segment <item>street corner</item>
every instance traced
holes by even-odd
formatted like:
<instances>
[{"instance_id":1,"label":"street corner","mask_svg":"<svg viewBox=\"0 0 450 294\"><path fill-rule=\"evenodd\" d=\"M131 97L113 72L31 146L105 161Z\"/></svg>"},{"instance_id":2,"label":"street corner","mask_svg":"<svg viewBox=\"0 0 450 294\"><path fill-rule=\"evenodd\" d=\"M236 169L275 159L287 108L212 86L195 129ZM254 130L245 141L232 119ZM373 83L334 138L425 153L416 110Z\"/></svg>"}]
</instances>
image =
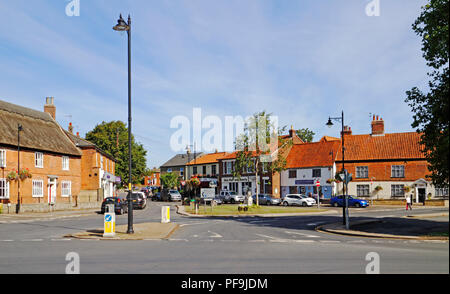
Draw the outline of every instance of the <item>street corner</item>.
<instances>
[{"instance_id":1,"label":"street corner","mask_svg":"<svg viewBox=\"0 0 450 294\"><path fill-rule=\"evenodd\" d=\"M127 233L128 226L126 225L117 226L114 236L104 236L104 229L94 229L72 234L68 234L63 237L68 238L84 239L101 240L149 240L168 239L180 226L175 223L165 223L152 222L148 223L134 224L133 229L134 233L132 235Z\"/></svg>"}]
</instances>

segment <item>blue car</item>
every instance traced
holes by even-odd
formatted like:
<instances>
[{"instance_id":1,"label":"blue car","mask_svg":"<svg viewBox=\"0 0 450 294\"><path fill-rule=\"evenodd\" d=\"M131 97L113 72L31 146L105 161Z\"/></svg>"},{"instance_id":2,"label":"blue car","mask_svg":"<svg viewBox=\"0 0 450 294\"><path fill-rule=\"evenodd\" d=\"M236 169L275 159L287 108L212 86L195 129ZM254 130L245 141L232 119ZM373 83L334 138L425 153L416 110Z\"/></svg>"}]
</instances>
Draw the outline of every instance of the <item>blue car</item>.
<instances>
[{"instance_id":1,"label":"blue car","mask_svg":"<svg viewBox=\"0 0 450 294\"><path fill-rule=\"evenodd\" d=\"M347 195L348 201L348 206L351 207L353 206L358 208L361 207L365 207L369 206L369 203L365 200L355 198L351 197L353 196ZM335 207L342 206L340 207L344 206L344 197L345 196L341 195L339 196L338 196L331 198L330 203L330 205Z\"/></svg>"}]
</instances>

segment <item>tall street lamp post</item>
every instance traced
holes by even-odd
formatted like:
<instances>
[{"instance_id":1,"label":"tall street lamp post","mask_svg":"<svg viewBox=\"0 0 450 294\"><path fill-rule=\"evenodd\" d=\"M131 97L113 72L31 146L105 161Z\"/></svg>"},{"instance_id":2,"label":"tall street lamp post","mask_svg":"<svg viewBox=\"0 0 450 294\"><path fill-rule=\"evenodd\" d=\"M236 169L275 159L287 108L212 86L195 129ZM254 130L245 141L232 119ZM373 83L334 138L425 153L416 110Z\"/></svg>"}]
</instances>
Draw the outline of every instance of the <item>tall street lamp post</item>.
<instances>
[{"instance_id":1,"label":"tall street lamp post","mask_svg":"<svg viewBox=\"0 0 450 294\"><path fill-rule=\"evenodd\" d=\"M131 140L131 124L132 120L131 107L131 19L129 14L128 19L128 23L123 20L121 13L117 23L113 28L116 31L121 31L119 32L127 31L128 37L128 140L129 162L129 170L128 193L128 223L127 234L134 234L133 225L133 214L132 191L132 163Z\"/></svg>"},{"instance_id":2,"label":"tall street lamp post","mask_svg":"<svg viewBox=\"0 0 450 294\"><path fill-rule=\"evenodd\" d=\"M20 205L21 207L20 198L20 132L23 131L23 128L21 124L18 124L18 176L17 180L18 184L18 192L16 210L17 215L20 211Z\"/></svg>"},{"instance_id":3,"label":"tall street lamp post","mask_svg":"<svg viewBox=\"0 0 450 294\"><path fill-rule=\"evenodd\" d=\"M326 124L330 129L333 125L332 120L341 122L341 126L342 154L342 170L343 176L342 174L341 178L344 182L343 189L344 200L343 209L343 223L346 227L347 231L349 228L349 223L348 200L348 174L346 170L345 169L345 149L344 144L345 146L344 135L344 112L342 111L341 117L329 117L328 121Z\"/></svg>"}]
</instances>

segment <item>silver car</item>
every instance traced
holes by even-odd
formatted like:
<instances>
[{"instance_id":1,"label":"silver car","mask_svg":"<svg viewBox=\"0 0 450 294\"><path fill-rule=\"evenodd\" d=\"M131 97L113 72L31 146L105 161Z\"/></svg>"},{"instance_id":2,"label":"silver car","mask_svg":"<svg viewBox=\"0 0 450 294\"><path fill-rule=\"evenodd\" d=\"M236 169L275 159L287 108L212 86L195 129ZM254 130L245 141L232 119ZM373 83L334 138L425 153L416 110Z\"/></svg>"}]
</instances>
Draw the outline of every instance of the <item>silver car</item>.
<instances>
[{"instance_id":1,"label":"silver car","mask_svg":"<svg viewBox=\"0 0 450 294\"><path fill-rule=\"evenodd\" d=\"M179 191L175 190L169 190L168 192L169 196L169 200L172 201L181 201L181 193L180 195Z\"/></svg>"},{"instance_id":2,"label":"silver car","mask_svg":"<svg viewBox=\"0 0 450 294\"><path fill-rule=\"evenodd\" d=\"M219 195L219 196L223 201L225 203L233 203L231 204L238 203L243 203L245 199L245 197L241 195L239 195L235 192L231 191L221 191Z\"/></svg>"},{"instance_id":3,"label":"silver car","mask_svg":"<svg viewBox=\"0 0 450 294\"><path fill-rule=\"evenodd\" d=\"M283 206L294 206L294 205L298 206L302 206L306 207L307 206L312 206L316 204L316 202L313 198L307 197L303 195L299 194L289 194L284 197L282 202Z\"/></svg>"}]
</instances>

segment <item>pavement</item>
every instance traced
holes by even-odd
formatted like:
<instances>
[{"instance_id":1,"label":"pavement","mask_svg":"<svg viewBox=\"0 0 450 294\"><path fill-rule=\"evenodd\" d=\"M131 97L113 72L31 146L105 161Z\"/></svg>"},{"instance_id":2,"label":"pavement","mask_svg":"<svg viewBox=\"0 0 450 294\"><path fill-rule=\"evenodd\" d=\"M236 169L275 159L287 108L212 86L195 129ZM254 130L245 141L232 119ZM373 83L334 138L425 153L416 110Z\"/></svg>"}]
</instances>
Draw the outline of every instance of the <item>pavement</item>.
<instances>
[{"instance_id":1,"label":"pavement","mask_svg":"<svg viewBox=\"0 0 450 294\"><path fill-rule=\"evenodd\" d=\"M115 236L111 237L103 237L103 228L81 232L73 234L69 234L63 237L70 238L86 239L105 240L146 240L165 239L169 238L174 231L179 228L179 225L174 223L162 223L152 222L148 223L133 224L134 234L127 234L127 225L117 226L116 229Z\"/></svg>"},{"instance_id":2,"label":"pavement","mask_svg":"<svg viewBox=\"0 0 450 294\"><path fill-rule=\"evenodd\" d=\"M361 237L376 238L401 239L420 240L449 240L448 234L449 230L449 212L444 212L425 214L415 214L410 213L402 217L387 217L379 219L368 219L351 222L348 231L342 222L338 223L327 224L316 227L316 231L344 235Z\"/></svg>"}]
</instances>

